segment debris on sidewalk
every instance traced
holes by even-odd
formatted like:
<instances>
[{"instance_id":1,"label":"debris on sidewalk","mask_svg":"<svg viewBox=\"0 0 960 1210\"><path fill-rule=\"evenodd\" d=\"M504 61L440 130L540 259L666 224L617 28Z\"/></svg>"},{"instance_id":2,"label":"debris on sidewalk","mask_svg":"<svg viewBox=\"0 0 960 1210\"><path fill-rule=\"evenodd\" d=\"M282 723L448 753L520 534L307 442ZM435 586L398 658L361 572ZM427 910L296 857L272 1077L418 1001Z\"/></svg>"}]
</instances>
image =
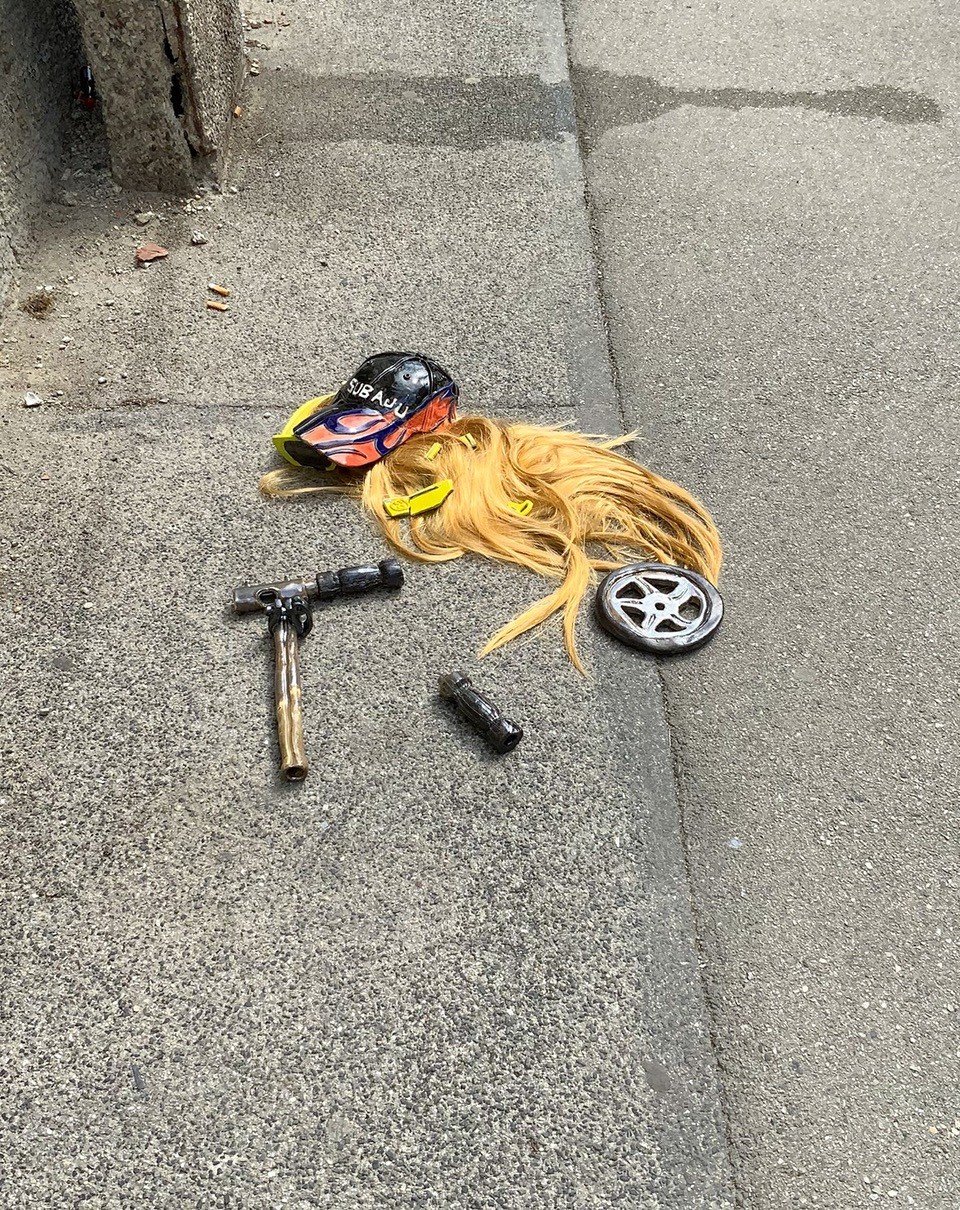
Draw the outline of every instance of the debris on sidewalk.
<instances>
[{"instance_id":1,"label":"debris on sidewalk","mask_svg":"<svg viewBox=\"0 0 960 1210\"><path fill-rule=\"evenodd\" d=\"M595 610L598 621L607 632L627 645L657 655L670 655L691 652L704 645L715 635L723 616L723 600L714 585L705 577L685 568L654 562L640 562L620 567L608 573L600 584L595 597Z\"/></svg>"},{"instance_id":2,"label":"debris on sidewalk","mask_svg":"<svg viewBox=\"0 0 960 1210\"><path fill-rule=\"evenodd\" d=\"M499 629L480 651L483 656L562 613L565 644L571 663L583 673L573 625L589 591L590 573L629 566L630 584L639 573L629 556L661 559L657 570L671 582L649 584L670 620L665 626L657 616L635 645L653 651L691 649L710 638L722 615L722 602L714 587L722 561L719 533L705 507L679 485L661 478L617 451L630 436L605 440L565 429L455 414L460 388L444 367L421 353L394 351L369 356L335 395L319 396L297 410L273 441L280 455L294 466L328 473L317 483L286 469L271 471L261 479L261 491L272 499L333 492L360 498L390 544L419 561L446 561L470 553L527 569L552 581L552 591ZM413 517L408 529L401 522L420 492L434 493L447 482L455 492L453 505L435 510L425 525ZM646 582L637 588L638 601L648 586ZM549 509L537 509L538 501L550 501Z\"/></svg>"},{"instance_id":3,"label":"debris on sidewalk","mask_svg":"<svg viewBox=\"0 0 960 1210\"><path fill-rule=\"evenodd\" d=\"M208 289L213 293L223 298L230 298L232 291L228 288L212 282L208 284Z\"/></svg>"},{"instance_id":4,"label":"debris on sidewalk","mask_svg":"<svg viewBox=\"0 0 960 1210\"><path fill-rule=\"evenodd\" d=\"M26 408L36 408L41 406L44 401L42 396L32 391L27 391L24 396L22 406Z\"/></svg>"},{"instance_id":5,"label":"debris on sidewalk","mask_svg":"<svg viewBox=\"0 0 960 1210\"><path fill-rule=\"evenodd\" d=\"M136 212L134 215L135 222L139 225L143 226L147 225L156 218L156 214L151 211L145 211L141 212Z\"/></svg>"},{"instance_id":6,"label":"debris on sidewalk","mask_svg":"<svg viewBox=\"0 0 960 1210\"><path fill-rule=\"evenodd\" d=\"M191 237L191 244L194 246L200 246L205 245L208 241L206 236L200 230L193 230Z\"/></svg>"},{"instance_id":7,"label":"debris on sidewalk","mask_svg":"<svg viewBox=\"0 0 960 1210\"><path fill-rule=\"evenodd\" d=\"M445 478L407 495L388 498L383 501L383 505L388 515L394 518L404 516L415 517L440 507L454 489L453 481Z\"/></svg>"},{"instance_id":8,"label":"debris on sidewalk","mask_svg":"<svg viewBox=\"0 0 960 1210\"><path fill-rule=\"evenodd\" d=\"M136 262L139 268L154 261L166 258L170 254L167 249L155 243L148 243L136 249Z\"/></svg>"},{"instance_id":9,"label":"debris on sidewalk","mask_svg":"<svg viewBox=\"0 0 960 1210\"><path fill-rule=\"evenodd\" d=\"M234 108L233 113L234 117L238 119L242 117L244 111L242 106L236 105Z\"/></svg>"},{"instance_id":10,"label":"debris on sidewalk","mask_svg":"<svg viewBox=\"0 0 960 1210\"><path fill-rule=\"evenodd\" d=\"M511 719L505 716L490 699L475 688L465 673L458 671L440 676L438 688L442 698L453 703L463 718L500 754L505 754L517 747L524 735L523 729Z\"/></svg>"},{"instance_id":11,"label":"debris on sidewalk","mask_svg":"<svg viewBox=\"0 0 960 1210\"><path fill-rule=\"evenodd\" d=\"M299 644L313 629L313 602L328 602L341 597L350 597L381 589L396 591L402 586L404 578L401 566L395 558L387 558L375 566L363 566L311 573L299 581L283 581L270 584L238 585L232 595L233 612L240 614L263 612L274 647L274 686L281 775L286 781L302 781L309 769L304 740L299 659Z\"/></svg>"},{"instance_id":12,"label":"debris on sidewalk","mask_svg":"<svg viewBox=\"0 0 960 1210\"><path fill-rule=\"evenodd\" d=\"M45 319L54 308L55 304L55 296L52 288L46 287L24 298L19 308L33 318L40 320Z\"/></svg>"},{"instance_id":13,"label":"debris on sidewalk","mask_svg":"<svg viewBox=\"0 0 960 1210\"><path fill-rule=\"evenodd\" d=\"M220 312L226 312L230 310L229 305L225 302L214 299L206 299L206 308L208 309Z\"/></svg>"}]
</instances>

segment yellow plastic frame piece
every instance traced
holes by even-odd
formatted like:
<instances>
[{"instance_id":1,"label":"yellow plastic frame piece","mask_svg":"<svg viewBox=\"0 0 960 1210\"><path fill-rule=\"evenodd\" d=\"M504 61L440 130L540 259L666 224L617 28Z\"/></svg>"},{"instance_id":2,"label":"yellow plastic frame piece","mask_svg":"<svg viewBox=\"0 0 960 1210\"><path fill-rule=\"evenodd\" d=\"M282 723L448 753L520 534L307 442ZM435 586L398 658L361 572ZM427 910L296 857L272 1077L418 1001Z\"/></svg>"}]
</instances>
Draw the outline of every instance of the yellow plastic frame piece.
<instances>
[{"instance_id":1,"label":"yellow plastic frame piece","mask_svg":"<svg viewBox=\"0 0 960 1210\"><path fill-rule=\"evenodd\" d=\"M518 515L522 517L529 515L532 511L533 507L533 501L529 499L525 499L520 501L510 501L507 506Z\"/></svg>"},{"instance_id":2,"label":"yellow plastic frame piece","mask_svg":"<svg viewBox=\"0 0 960 1210\"><path fill-rule=\"evenodd\" d=\"M409 497L403 496L384 499L383 505L385 510L390 517L398 518L409 515L410 511L410 502Z\"/></svg>"},{"instance_id":3,"label":"yellow plastic frame piece","mask_svg":"<svg viewBox=\"0 0 960 1210\"><path fill-rule=\"evenodd\" d=\"M430 511L440 506L455 489L451 479L443 479L409 496L409 509L411 517Z\"/></svg>"},{"instance_id":4,"label":"yellow plastic frame piece","mask_svg":"<svg viewBox=\"0 0 960 1210\"><path fill-rule=\"evenodd\" d=\"M428 451L426 455L427 460L433 461L440 452L442 447L440 442L435 442Z\"/></svg>"},{"instance_id":5,"label":"yellow plastic frame piece","mask_svg":"<svg viewBox=\"0 0 960 1210\"><path fill-rule=\"evenodd\" d=\"M384 499L383 504L385 510L390 517L397 518L404 516L413 517L437 508L447 499L454 489L452 479L443 479L408 496L400 496Z\"/></svg>"},{"instance_id":6,"label":"yellow plastic frame piece","mask_svg":"<svg viewBox=\"0 0 960 1210\"><path fill-rule=\"evenodd\" d=\"M273 436L272 441L277 452L290 464L296 466L301 465L286 452L286 442L294 437L294 430L297 425L329 403L333 398L335 393L331 392L311 399L299 406L288 419L281 430Z\"/></svg>"}]
</instances>

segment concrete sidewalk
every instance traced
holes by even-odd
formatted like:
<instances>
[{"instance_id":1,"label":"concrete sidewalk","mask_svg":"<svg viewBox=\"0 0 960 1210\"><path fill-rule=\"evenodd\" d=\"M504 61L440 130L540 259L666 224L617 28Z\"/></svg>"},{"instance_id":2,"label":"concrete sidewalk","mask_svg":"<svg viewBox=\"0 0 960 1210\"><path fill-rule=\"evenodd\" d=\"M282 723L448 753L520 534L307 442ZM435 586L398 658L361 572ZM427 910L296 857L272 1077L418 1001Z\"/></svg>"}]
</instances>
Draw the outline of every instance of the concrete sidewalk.
<instances>
[{"instance_id":1,"label":"concrete sidewalk","mask_svg":"<svg viewBox=\"0 0 960 1210\"><path fill-rule=\"evenodd\" d=\"M528 725L528 739L508 760L492 760L434 702L436 674L465 662L497 624L541 589L524 577L473 564L412 571L401 597L353 602L328 611L304 652L312 778L300 788L275 783L268 648L256 622L226 616L225 593L237 580L379 557L385 552L349 503L266 505L255 492L277 421L378 347L421 346L452 366L478 411L618 426L596 299L559 13L549 6L378 5L367 16L344 3L288 3L289 28L251 32L262 71L250 83L226 192L183 207L114 194L97 173L73 181L78 205L53 211L45 243L18 292L55 284L58 307L44 324L11 309L3 319L3 580L8 617L3 785L4 1067L0 1184L8 1205L517 1208L727 1208L732 1199L679 834L669 746L655 670L583 626L594 681L576 677L553 632L485 661L482 681ZM167 261L134 271L133 249L147 238L171 248ZM228 315L203 309L208 279L234 290ZM34 412L19 407L27 388L51 401ZM131 215L149 208L158 216L142 228Z\"/></svg>"}]
</instances>

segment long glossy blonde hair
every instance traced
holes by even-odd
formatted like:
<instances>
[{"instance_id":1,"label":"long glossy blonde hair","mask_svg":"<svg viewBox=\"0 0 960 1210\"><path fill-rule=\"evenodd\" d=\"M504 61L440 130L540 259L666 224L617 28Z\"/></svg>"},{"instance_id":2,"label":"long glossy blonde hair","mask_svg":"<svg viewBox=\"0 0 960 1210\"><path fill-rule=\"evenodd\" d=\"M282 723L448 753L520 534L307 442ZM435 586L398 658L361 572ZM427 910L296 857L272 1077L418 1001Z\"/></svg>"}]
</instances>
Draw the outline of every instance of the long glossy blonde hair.
<instances>
[{"instance_id":1,"label":"long glossy blonde hair","mask_svg":"<svg viewBox=\"0 0 960 1210\"><path fill-rule=\"evenodd\" d=\"M497 631L479 653L485 655L561 612L565 646L572 663L583 672L576 644L575 623L585 595L598 574L640 559L688 567L716 583L721 565L721 541L709 512L684 489L614 451L631 438L599 439L561 428L509 423L476 416L464 416L438 432L415 436L363 473L339 471L327 474L288 467L265 474L259 487L270 498L285 498L332 491L358 498L396 549L414 560L439 563L470 553L519 565L559 584L556 588ZM414 493L443 478L453 481L453 493L434 511L404 520L388 514L384 500ZM529 500L534 507L523 516L509 506Z\"/></svg>"}]
</instances>

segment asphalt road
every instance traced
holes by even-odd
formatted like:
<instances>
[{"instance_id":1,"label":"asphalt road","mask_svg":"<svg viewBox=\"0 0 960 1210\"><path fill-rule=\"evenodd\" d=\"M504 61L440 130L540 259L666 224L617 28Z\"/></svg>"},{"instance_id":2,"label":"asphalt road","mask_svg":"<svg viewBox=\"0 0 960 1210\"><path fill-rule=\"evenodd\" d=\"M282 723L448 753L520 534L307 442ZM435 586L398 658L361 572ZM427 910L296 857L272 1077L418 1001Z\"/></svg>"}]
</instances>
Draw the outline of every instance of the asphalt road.
<instances>
[{"instance_id":1,"label":"asphalt road","mask_svg":"<svg viewBox=\"0 0 960 1210\"><path fill-rule=\"evenodd\" d=\"M725 535L727 619L716 643L692 661L662 667L683 804L684 831L739 1196L757 1210L903 1205L948 1210L960 1205L958 979L958 552L960 132L958 128L960 25L955 11L926 5L692 4L651 8L600 0L571 0L569 18L579 112L610 334L626 423L642 430L641 455L703 491Z\"/></svg>"},{"instance_id":2,"label":"asphalt road","mask_svg":"<svg viewBox=\"0 0 960 1210\"><path fill-rule=\"evenodd\" d=\"M497 4L289 0L290 26L250 30L261 71L249 81L225 190L185 204L115 193L85 152L67 185L78 204L52 207L14 297L52 283L58 306L45 323L8 308L0 324L4 705L2 779L0 1205L654 1209L913 1206L954 1210L958 1202L956 903L956 506L957 28L938 10L750 6L657 8L583 0ZM593 680L577 678L549 633L472 666L474 650L537 586L479 564L412 570L402 595L330 608L304 652L313 777L299 788L275 782L267 647L256 623L227 616L225 593L238 580L382 556L377 539L346 502L267 505L254 490L277 421L374 349L410 344L449 362L478 411L641 431L636 454L708 499L727 538L727 618L716 642L693 659L658 669L583 627ZM492 760L435 702L435 675L464 663L528 725L528 739L507 761ZM132 250L146 238L171 248L167 261L135 271ZM209 279L234 289L228 315L204 310Z\"/></svg>"}]
</instances>

